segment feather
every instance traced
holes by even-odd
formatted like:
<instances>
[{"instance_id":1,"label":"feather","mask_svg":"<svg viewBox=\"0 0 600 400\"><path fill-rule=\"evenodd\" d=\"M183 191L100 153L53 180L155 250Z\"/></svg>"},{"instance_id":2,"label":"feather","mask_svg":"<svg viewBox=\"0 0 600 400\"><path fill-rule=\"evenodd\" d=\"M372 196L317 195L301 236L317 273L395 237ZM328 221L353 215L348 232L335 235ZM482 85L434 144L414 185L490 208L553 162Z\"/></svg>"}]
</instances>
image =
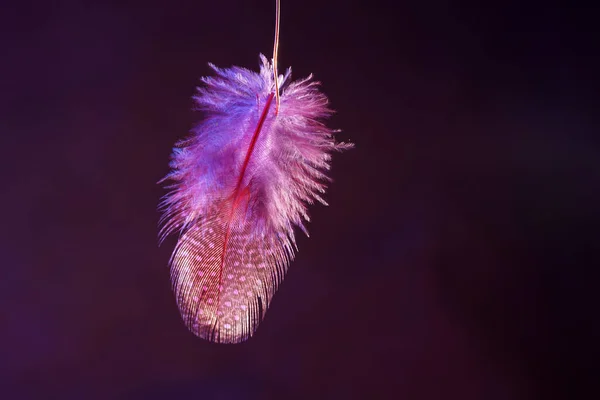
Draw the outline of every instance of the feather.
<instances>
[{"instance_id":1,"label":"feather","mask_svg":"<svg viewBox=\"0 0 600 400\"><path fill-rule=\"evenodd\" d=\"M210 64L215 73L214 77L205 77L194 99L199 109L205 112L205 119L193 130L188 138L176 144L170 164L172 170L163 180L171 180L170 190L161 203L162 211L160 241L173 232L181 232L170 261L172 286L183 321L194 334L210 341L225 343L238 343L252 336L265 313L295 254L296 247L294 227L299 227L308 234L304 223L309 221L307 205L317 201L326 204L322 196L325 191L332 152L350 148L351 144L335 142L334 132L320 121L331 114L327 99L318 89L318 83L309 78L294 82L290 82L291 68L275 82L274 65L261 55L261 65L258 73L239 67L222 69Z\"/></svg>"}]
</instances>

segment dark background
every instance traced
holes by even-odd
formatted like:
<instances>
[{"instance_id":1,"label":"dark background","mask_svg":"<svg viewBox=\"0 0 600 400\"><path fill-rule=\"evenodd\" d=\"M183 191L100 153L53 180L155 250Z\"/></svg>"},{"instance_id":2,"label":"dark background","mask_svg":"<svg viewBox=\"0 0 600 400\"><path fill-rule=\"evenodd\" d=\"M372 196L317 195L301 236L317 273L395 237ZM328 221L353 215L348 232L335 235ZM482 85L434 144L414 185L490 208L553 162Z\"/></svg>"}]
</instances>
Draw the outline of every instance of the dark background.
<instances>
[{"instance_id":1,"label":"dark background","mask_svg":"<svg viewBox=\"0 0 600 400\"><path fill-rule=\"evenodd\" d=\"M282 1L281 67L293 66L296 79L314 73L337 112L328 125L342 129L339 139L356 142L356 149L334 157L328 207L312 206L311 239L299 238L300 251L255 337L241 345L214 345L193 337L182 324L171 292L167 264L175 239L157 248L157 204L164 191L155 183L167 173L171 148L201 116L190 101L200 77L210 72L207 62L258 69L258 53L272 54L274 0L178 1L112 1L2 2L0 17L0 137L2 186L0 310L0 397L4 399L260 399L314 398L487 399L580 398L581 389L593 390L599 352L598 291L593 275L599 236L600 154L594 98L599 92L595 9L550 2Z\"/></svg>"}]
</instances>

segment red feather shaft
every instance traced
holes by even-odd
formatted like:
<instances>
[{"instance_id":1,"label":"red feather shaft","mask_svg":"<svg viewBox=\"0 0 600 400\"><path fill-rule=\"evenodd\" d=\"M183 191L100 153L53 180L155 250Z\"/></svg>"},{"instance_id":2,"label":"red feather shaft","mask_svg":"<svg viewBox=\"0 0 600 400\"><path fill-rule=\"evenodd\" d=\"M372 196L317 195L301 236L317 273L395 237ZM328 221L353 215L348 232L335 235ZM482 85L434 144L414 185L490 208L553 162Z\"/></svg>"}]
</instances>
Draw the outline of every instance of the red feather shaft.
<instances>
[{"instance_id":1,"label":"red feather shaft","mask_svg":"<svg viewBox=\"0 0 600 400\"><path fill-rule=\"evenodd\" d=\"M234 191L234 195L236 200L242 183L243 178L249 162L251 156L255 146L261 130L271 105L275 93L271 93L268 97L265 106L263 110L252 138L242 166L236 187Z\"/></svg>"},{"instance_id":2,"label":"red feather shaft","mask_svg":"<svg viewBox=\"0 0 600 400\"><path fill-rule=\"evenodd\" d=\"M234 213L240 202L240 190L246 170L257 141L265 120L268 114L274 95L272 92L268 97L264 108L262 112L253 135L238 177L237 183L233 193L233 204L229 211L229 213L226 224L226 229L219 270L219 289L222 284L223 272L228 244L231 228L231 223ZM217 295L217 309L220 304L220 290ZM248 202L249 198L245 201Z\"/></svg>"}]
</instances>

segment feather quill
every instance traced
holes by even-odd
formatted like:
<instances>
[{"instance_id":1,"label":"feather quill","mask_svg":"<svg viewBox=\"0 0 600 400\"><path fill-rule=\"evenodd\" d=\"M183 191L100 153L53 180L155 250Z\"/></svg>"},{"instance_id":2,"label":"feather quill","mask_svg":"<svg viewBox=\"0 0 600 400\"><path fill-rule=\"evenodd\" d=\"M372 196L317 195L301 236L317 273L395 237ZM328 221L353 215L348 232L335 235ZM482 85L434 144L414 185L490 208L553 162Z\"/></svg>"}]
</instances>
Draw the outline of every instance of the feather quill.
<instances>
[{"instance_id":1,"label":"feather quill","mask_svg":"<svg viewBox=\"0 0 600 400\"><path fill-rule=\"evenodd\" d=\"M283 75L276 74L276 57L270 62L262 55L259 73L241 67L219 68L209 63L216 75L202 78L203 85L194 98L197 107L205 113L205 118L185 140L176 143L170 163L171 171L162 181L171 180L170 190L161 203L162 211L160 241L173 232L181 232L170 261L172 286L183 321L194 334L206 340L222 343L237 343L247 340L255 332L288 268L296 249L294 227L299 227L308 235L304 222L309 221L307 205L317 201L326 204L322 196L326 188L332 152L350 148L351 144L334 141L334 132L320 121L331 114L326 97L318 89L318 83L310 77L294 82L290 81L291 68Z\"/></svg>"}]
</instances>

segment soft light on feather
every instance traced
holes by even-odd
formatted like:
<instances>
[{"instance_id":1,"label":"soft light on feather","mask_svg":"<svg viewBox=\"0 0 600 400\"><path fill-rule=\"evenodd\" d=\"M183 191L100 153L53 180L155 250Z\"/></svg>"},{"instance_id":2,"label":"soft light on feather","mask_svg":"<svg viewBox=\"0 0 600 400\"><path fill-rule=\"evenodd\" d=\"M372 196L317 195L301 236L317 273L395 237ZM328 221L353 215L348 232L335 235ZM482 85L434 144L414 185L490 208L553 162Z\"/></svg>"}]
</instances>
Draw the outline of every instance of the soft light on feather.
<instances>
[{"instance_id":1,"label":"soft light on feather","mask_svg":"<svg viewBox=\"0 0 600 400\"><path fill-rule=\"evenodd\" d=\"M288 268L296 249L294 226L299 227L306 233L304 222L309 221L307 205L317 201L326 204L321 196L325 191L332 152L349 148L351 144L334 142L333 132L320 121L331 114L327 100L311 77L295 82L290 82L291 68L276 80L276 67L262 55L259 73L238 67L223 69L210 65L217 75L201 79L204 83L194 98L198 108L205 112L206 117L191 133L188 138L176 144L170 165L173 170L163 179L172 181L169 192L160 204L163 209L161 239L174 232L181 232L170 262L172 283L179 309L186 326L199 337L219 343L236 343L246 340L255 332ZM277 52L278 22L277 24L274 56Z\"/></svg>"}]
</instances>

